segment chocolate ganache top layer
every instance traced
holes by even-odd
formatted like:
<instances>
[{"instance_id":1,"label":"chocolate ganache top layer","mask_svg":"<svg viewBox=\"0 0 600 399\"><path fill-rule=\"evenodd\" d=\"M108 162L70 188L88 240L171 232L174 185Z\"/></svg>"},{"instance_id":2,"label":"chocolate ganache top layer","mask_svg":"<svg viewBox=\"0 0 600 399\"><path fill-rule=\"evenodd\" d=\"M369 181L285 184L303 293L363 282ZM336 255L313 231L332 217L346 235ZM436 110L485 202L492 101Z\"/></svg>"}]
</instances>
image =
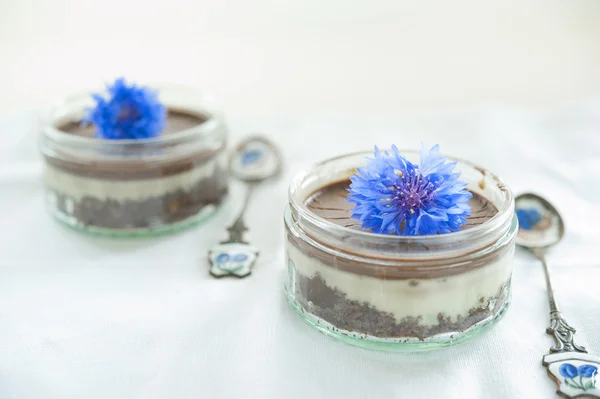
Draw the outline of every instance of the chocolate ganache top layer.
<instances>
[{"instance_id":1,"label":"chocolate ganache top layer","mask_svg":"<svg viewBox=\"0 0 600 399\"><path fill-rule=\"evenodd\" d=\"M325 187L312 194L306 201L306 207L319 216L331 222L341 226L353 229L361 229L359 222L351 217L351 211L355 204L347 202L348 190L351 181L342 181ZM460 228L464 230L483 223L487 221L497 214L498 210L492 203L482 196L473 192L473 197L468 201L472 209L471 214L467 219L467 223Z\"/></svg>"},{"instance_id":2,"label":"chocolate ganache top layer","mask_svg":"<svg viewBox=\"0 0 600 399\"><path fill-rule=\"evenodd\" d=\"M170 109L167 114L166 123L161 135L164 135L176 133L195 127L207 121L207 118L203 116ZM57 129L63 132L78 136L88 137L93 138L95 135L96 127L92 124L85 126L82 125L80 121L70 121L66 123L58 125Z\"/></svg>"},{"instance_id":3,"label":"chocolate ganache top layer","mask_svg":"<svg viewBox=\"0 0 600 399\"><path fill-rule=\"evenodd\" d=\"M202 149L191 153L183 157L173 158L166 157L163 161L155 162L133 157L129 160L125 157L105 161L99 160L88 160L61 153L54 156L45 156L46 162L55 167L73 174L102 179L116 180L147 179L178 174L184 172L213 159L216 153L223 151L226 145L224 139L221 148L212 150ZM177 110L169 109L167 116L166 123L161 135L168 135L177 133L200 125L209 119L199 114ZM100 141L94 137L96 129L94 125L82 126L81 121L68 121L56 126L58 130L71 135L86 137Z\"/></svg>"},{"instance_id":4,"label":"chocolate ganache top layer","mask_svg":"<svg viewBox=\"0 0 600 399\"><path fill-rule=\"evenodd\" d=\"M352 273L384 279L424 279L443 277L467 272L484 266L507 253L513 247L506 245L481 257L462 261L458 264L448 267L447 261L441 260L431 261L426 267L424 259L409 260L405 259L397 266L375 264L367 260L363 261L331 254L310 244L299 238L294 234L288 232L288 239L291 245L295 246L309 256L319 259L322 263ZM344 227L357 230L361 228L359 223L351 217L351 211L354 205L346 200L350 181L346 180L323 187L307 198L305 204L309 210L331 222ZM471 215L461 229L468 229L486 222L496 215L498 211L494 205L484 197L473 192L473 196L469 202L472 208ZM427 246L419 243L406 243L401 247L405 250L409 249L414 245L416 250L420 251L427 250ZM317 237L310 238L319 241Z\"/></svg>"}]
</instances>

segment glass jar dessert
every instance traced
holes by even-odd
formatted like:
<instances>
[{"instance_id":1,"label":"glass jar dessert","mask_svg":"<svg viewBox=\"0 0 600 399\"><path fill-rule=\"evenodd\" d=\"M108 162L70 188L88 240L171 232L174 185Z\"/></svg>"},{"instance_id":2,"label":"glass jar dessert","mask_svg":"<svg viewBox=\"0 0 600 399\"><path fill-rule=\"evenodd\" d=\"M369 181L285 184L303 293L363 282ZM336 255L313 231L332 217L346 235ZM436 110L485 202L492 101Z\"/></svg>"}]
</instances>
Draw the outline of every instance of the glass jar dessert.
<instances>
[{"instance_id":1,"label":"glass jar dessert","mask_svg":"<svg viewBox=\"0 0 600 399\"><path fill-rule=\"evenodd\" d=\"M357 153L330 159L296 176L289 187L289 207L285 211L286 247L289 279L286 284L286 294L291 305L304 320L326 334L358 346L389 350L424 350L457 343L475 335L498 320L508 306L517 221L515 216L513 195L500 179L488 171L464 161L453 159L473 197L468 201L472 212L458 232L424 236L408 236L377 234L363 229L351 215L353 204L347 201L350 179L365 162L367 153ZM418 158L418 152L407 151L402 153L411 162Z\"/></svg>"},{"instance_id":2,"label":"glass jar dessert","mask_svg":"<svg viewBox=\"0 0 600 399\"><path fill-rule=\"evenodd\" d=\"M41 150L45 163L45 180L47 204L50 211L56 218L68 225L87 232L118 236L149 235L176 230L203 220L213 213L226 195L228 189L226 145L227 129L221 116L206 106L204 97L195 90L179 87L165 87L158 90L160 100L166 108L166 120L159 137L137 139L107 140L95 137L95 126L82 124L85 114L93 105L93 98L88 94L72 97L55 107L44 123L41 140Z\"/></svg>"}]
</instances>

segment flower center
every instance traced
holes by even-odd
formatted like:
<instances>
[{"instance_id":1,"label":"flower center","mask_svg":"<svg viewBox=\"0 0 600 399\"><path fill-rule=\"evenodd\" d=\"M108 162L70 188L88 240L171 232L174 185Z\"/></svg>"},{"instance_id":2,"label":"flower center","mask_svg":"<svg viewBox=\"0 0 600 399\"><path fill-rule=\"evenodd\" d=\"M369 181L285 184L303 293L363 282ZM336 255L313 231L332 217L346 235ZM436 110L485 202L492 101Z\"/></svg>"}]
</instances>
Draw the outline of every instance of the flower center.
<instances>
[{"instance_id":1,"label":"flower center","mask_svg":"<svg viewBox=\"0 0 600 399\"><path fill-rule=\"evenodd\" d=\"M392 202L396 206L409 213L412 214L418 209L426 207L429 202L433 199L434 193L434 185L428 177L423 177L418 171L412 170L399 178L393 187L395 193Z\"/></svg>"},{"instance_id":2,"label":"flower center","mask_svg":"<svg viewBox=\"0 0 600 399\"><path fill-rule=\"evenodd\" d=\"M117 118L119 122L121 122L127 120L133 120L138 119L140 115L136 107L135 107L131 105L125 105L120 108L119 114Z\"/></svg>"}]
</instances>

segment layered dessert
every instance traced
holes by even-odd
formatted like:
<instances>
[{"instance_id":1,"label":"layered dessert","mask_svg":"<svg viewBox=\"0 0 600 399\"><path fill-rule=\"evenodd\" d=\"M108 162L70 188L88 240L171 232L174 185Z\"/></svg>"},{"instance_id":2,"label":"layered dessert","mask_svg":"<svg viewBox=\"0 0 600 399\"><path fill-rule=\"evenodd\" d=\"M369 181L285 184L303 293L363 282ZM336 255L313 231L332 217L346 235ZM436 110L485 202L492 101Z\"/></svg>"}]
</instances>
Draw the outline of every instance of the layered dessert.
<instances>
[{"instance_id":1,"label":"layered dessert","mask_svg":"<svg viewBox=\"0 0 600 399\"><path fill-rule=\"evenodd\" d=\"M472 168L473 179L468 189L473 196L467 201L472 211L458 232L424 237L385 236L373 233L352 216L353 204L348 201L350 182L348 178L353 172L342 165L336 170L332 170L340 160L332 160L317 167L314 173L305 174L291 190L291 210L286 214L287 252L289 279L286 289L291 303L308 322L324 332L339 337L359 340L387 344L445 344L460 340L471 332L497 318L508 304L516 227L512 216L504 217L507 208L504 200L510 197L504 186L492 176ZM503 227L493 236L477 232L488 226L492 229L503 219ZM507 212L513 212L510 204Z\"/></svg>"},{"instance_id":2,"label":"layered dessert","mask_svg":"<svg viewBox=\"0 0 600 399\"><path fill-rule=\"evenodd\" d=\"M46 163L45 178L48 205L56 217L72 226L93 232L124 234L144 233L169 229L203 217L213 212L227 194L227 160L225 150L226 142L222 124L208 113L189 107L167 107L165 122L158 133L160 137L141 140L105 140L98 138L96 126L82 122L81 112L66 113L54 119L44 137L43 155Z\"/></svg>"}]
</instances>

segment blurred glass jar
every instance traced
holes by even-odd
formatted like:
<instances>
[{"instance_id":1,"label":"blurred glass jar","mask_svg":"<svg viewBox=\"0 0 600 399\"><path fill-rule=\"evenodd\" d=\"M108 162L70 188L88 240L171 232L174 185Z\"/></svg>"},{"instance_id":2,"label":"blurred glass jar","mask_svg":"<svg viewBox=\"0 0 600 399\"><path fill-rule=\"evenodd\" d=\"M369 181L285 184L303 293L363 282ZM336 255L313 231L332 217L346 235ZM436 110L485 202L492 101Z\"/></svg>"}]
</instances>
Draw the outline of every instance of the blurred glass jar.
<instances>
[{"instance_id":1,"label":"blurred glass jar","mask_svg":"<svg viewBox=\"0 0 600 399\"><path fill-rule=\"evenodd\" d=\"M455 344L471 337L499 319L508 305L517 225L512 194L499 178L487 171L464 161L453 159L472 193L474 204L471 224L459 232L429 236L400 236L376 234L356 228L348 228L356 223L350 216L351 205L345 201L349 179L371 153L357 153L333 158L297 175L292 182L289 191L289 205L285 213L286 249L288 268L287 297L292 306L305 321L322 332L355 345L386 350L420 350ZM410 161L418 163L418 152L402 152ZM334 190L328 200L321 196L328 190Z\"/></svg>"},{"instance_id":2,"label":"blurred glass jar","mask_svg":"<svg viewBox=\"0 0 600 399\"><path fill-rule=\"evenodd\" d=\"M197 90L180 87L158 87L159 98L168 110L165 128L159 137L139 140L107 140L94 137L95 126L82 127L81 123L86 109L94 105L90 93L73 97L55 106L44 121L41 138L41 150L45 163L45 179L47 206L57 219L77 229L92 233L121 236L138 235L150 235L175 230L202 221L212 214L227 194L228 187L226 143L227 128L220 114L207 107L205 99Z\"/></svg>"}]
</instances>

